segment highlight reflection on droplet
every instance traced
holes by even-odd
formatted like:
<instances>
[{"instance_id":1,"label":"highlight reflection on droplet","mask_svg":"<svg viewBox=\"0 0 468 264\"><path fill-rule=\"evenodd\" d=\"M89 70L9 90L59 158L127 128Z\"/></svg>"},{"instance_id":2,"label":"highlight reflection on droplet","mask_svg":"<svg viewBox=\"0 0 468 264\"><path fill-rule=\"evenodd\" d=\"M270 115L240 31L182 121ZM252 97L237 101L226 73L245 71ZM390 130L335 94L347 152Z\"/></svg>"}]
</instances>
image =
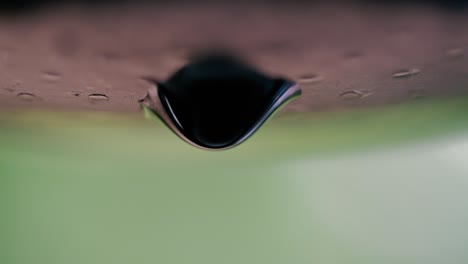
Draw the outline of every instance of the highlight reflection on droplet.
<instances>
[{"instance_id":1,"label":"highlight reflection on droplet","mask_svg":"<svg viewBox=\"0 0 468 264\"><path fill-rule=\"evenodd\" d=\"M148 94L142 102L143 107L148 108L157 115L182 139L195 146L206 149L224 149L231 148L243 142L248 138L282 105L300 94L300 89L293 82L280 78L271 78L257 71L238 60L231 57L214 55L199 58L179 70L164 82L149 79L155 86L149 89Z\"/></svg>"}]
</instances>

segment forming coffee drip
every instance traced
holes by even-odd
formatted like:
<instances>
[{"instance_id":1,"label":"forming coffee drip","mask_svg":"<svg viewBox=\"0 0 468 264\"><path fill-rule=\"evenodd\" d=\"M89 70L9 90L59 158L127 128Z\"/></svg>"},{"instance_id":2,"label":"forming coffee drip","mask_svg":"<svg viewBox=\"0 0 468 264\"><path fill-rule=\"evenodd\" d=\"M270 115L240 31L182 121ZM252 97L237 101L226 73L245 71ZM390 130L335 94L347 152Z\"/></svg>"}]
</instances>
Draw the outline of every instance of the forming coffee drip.
<instances>
[{"instance_id":1,"label":"forming coffee drip","mask_svg":"<svg viewBox=\"0 0 468 264\"><path fill-rule=\"evenodd\" d=\"M200 148L213 150L227 149L238 145L248 138L277 110L291 99L300 95L301 91L295 83L281 78L271 78L253 69L237 59L227 56L216 56L200 57L179 70L164 82L148 79L155 85L149 89L145 98L140 101L142 106L156 115L175 133L185 141Z\"/></svg>"}]
</instances>

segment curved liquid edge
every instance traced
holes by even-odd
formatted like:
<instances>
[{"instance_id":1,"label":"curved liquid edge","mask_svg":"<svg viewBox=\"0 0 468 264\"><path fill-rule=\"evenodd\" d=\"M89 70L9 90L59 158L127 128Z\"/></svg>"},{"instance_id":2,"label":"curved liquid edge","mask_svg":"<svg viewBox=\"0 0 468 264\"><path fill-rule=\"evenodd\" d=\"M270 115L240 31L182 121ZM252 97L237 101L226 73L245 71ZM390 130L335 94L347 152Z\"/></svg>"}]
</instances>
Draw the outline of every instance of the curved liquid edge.
<instances>
[{"instance_id":1,"label":"curved liquid edge","mask_svg":"<svg viewBox=\"0 0 468 264\"><path fill-rule=\"evenodd\" d=\"M182 133L183 127L178 121L171 108L169 102L163 103L159 94L158 87L155 83L154 87L149 88L146 97L140 101L141 105L144 109L149 110L153 113L180 138L191 145L200 149L212 151L218 151L227 150L235 147L246 141L251 136L280 109L288 103L301 95L301 90L297 84L286 81L283 85L288 86L283 93L277 96L277 98L267 109L261 117L246 133L231 145L217 148L210 148L196 143L189 139ZM167 113L170 112L172 116ZM167 105L167 110L165 105Z\"/></svg>"}]
</instances>

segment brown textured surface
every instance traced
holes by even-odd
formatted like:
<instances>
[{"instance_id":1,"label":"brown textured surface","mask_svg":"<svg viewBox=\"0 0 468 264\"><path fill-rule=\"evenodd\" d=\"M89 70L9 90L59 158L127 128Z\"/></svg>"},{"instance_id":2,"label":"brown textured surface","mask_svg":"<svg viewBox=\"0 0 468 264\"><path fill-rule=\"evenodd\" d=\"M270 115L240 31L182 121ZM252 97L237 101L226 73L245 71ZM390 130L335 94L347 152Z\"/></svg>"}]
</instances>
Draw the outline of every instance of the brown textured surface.
<instances>
[{"instance_id":1,"label":"brown textured surface","mask_svg":"<svg viewBox=\"0 0 468 264\"><path fill-rule=\"evenodd\" d=\"M17 108L32 107L62 110L97 110L127 112L139 111L137 99L142 98L149 85L139 77L148 76L163 79L186 62L193 52L218 47L229 48L269 74L286 76L302 83L303 97L287 107L287 111L318 111L344 107L371 106L405 101L423 97L458 95L468 92L468 14L419 7L387 8L380 6L246 6L147 6L92 10L88 9L55 9L21 17L0 17L0 107L5 108ZM410 75L401 74L393 75L407 69Z\"/></svg>"}]
</instances>

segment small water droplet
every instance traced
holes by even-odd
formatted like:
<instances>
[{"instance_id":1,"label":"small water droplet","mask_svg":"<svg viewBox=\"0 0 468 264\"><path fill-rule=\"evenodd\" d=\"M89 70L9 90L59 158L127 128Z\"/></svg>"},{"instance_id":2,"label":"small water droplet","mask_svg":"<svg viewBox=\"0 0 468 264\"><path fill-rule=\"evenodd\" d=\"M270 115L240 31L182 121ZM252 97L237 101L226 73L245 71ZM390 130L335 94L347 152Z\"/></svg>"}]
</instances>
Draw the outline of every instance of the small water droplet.
<instances>
[{"instance_id":1,"label":"small water droplet","mask_svg":"<svg viewBox=\"0 0 468 264\"><path fill-rule=\"evenodd\" d=\"M459 58L463 56L463 51L464 53L463 49L459 48L452 48L454 49L450 49L446 51L446 55L450 58L454 59Z\"/></svg>"},{"instance_id":2,"label":"small water droplet","mask_svg":"<svg viewBox=\"0 0 468 264\"><path fill-rule=\"evenodd\" d=\"M339 95L341 99L346 100L352 100L361 99L369 96L373 93L368 91L362 90L350 90L352 91L347 91L342 93Z\"/></svg>"},{"instance_id":3,"label":"small water droplet","mask_svg":"<svg viewBox=\"0 0 468 264\"><path fill-rule=\"evenodd\" d=\"M46 72L42 72L41 78L45 81L50 82L55 82L59 81L62 77L62 76L59 72L51 71L44 71Z\"/></svg>"},{"instance_id":4,"label":"small water droplet","mask_svg":"<svg viewBox=\"0 0 468 264\"><path fill-rule=\"evenodd\" d=\"M299 78L299 83L304 84L316 83L322 81L323 79L323 77L319 75L315 74L310 74L308 75L304 75L300 77Z\"/></svg>"},{"instance_id":5,"label":"small water droplet","mask_svg":"<svg viewBox=\"0 0 468 264\"><path fill-rule=\"evenodd\" d=\"M24 101L30 102L38 100L38 97L35 95L31 93L25 93L21 92L23 93L19 93L18 92L17 97L20 99Z\"/></svg>"},{"instance_id":6,"label":"small water droplet","mask_svg":"<svg viewBox=\"0 0 468 264\"><path fill-rule=\"evenodd\" d=\"M403 69L396 72L393 75L394 78L408 78L412 76L416 75L420 73L420 70L416 68L411 68L413 69Z\"/></svg>"},{"instance_id":7,"label":"small water droplet","mask_svg":"<svg viewBox=\"0 0 468 264\"><path fill-rule=\"evenodd\" d=\"M96 94L92 94L88 95L88 97L91 101L92 102L102 102L110 100L108 99L110 98L106 95L104 94L100 94L94 93Z\"/></svg>"}]
</instances>

